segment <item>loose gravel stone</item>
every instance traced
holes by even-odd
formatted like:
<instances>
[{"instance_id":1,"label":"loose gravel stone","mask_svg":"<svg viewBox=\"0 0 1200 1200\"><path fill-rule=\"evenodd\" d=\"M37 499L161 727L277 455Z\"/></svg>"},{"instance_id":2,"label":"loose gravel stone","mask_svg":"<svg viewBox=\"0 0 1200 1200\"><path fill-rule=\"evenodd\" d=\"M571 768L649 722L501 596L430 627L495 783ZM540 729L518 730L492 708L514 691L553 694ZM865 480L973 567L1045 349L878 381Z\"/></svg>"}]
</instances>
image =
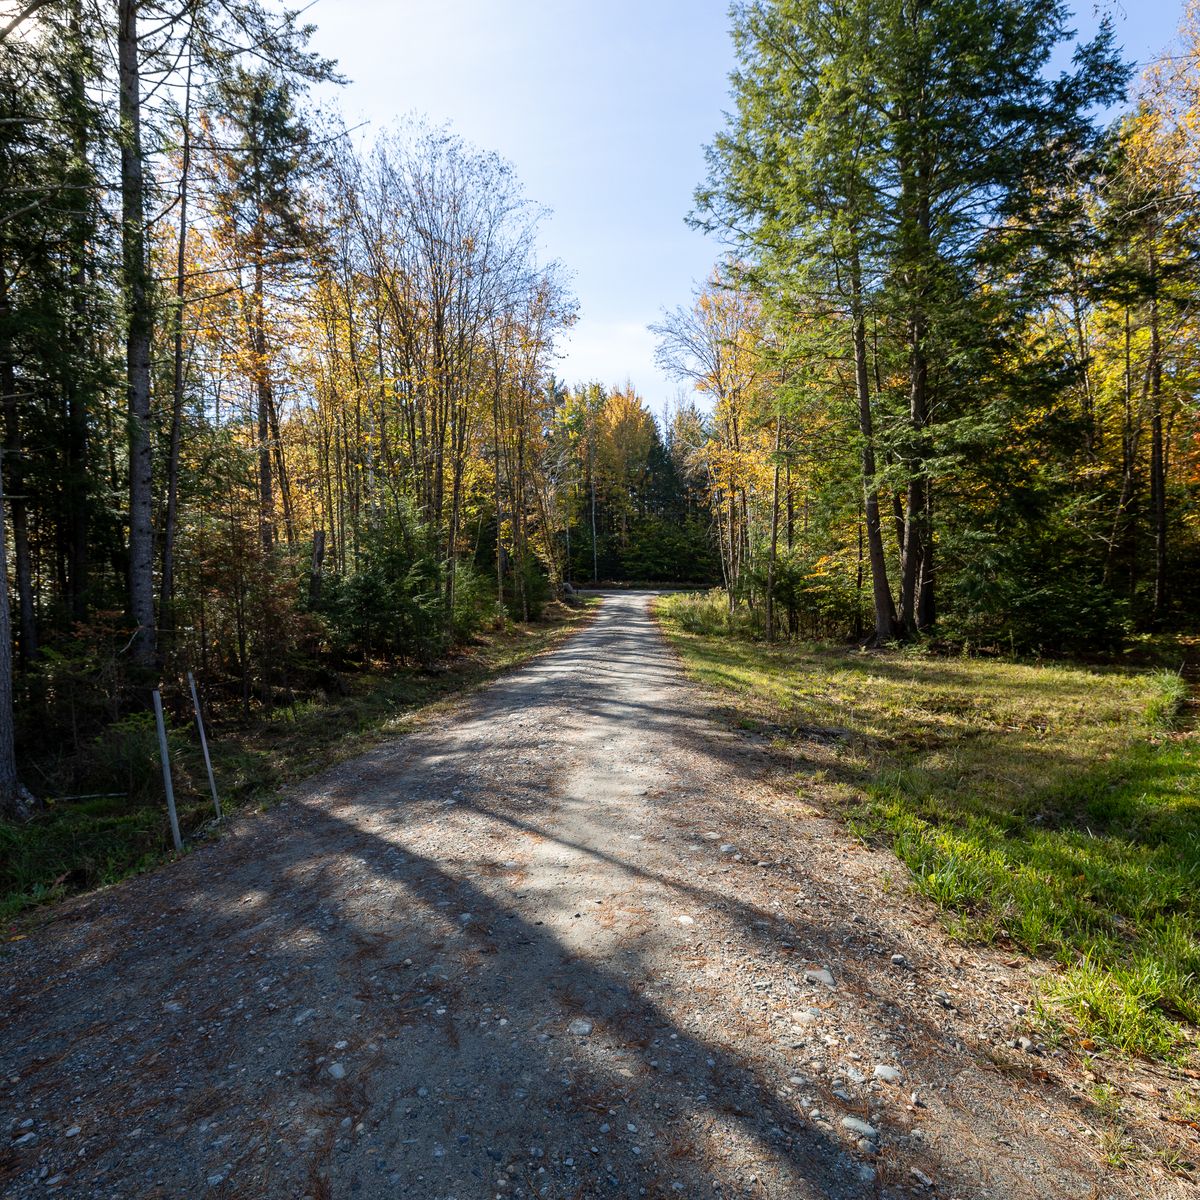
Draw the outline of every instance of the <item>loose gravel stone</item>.
<instances>
[{"instance_id":1,"label":"loose gravel stone","mask_svg":"<svg viewBox=\"0 0 1200 1200\"><path fill-rule=\"evenodd\" d=\"M862 1119L852 1116L845 1116L841 1120L842 1127L862 1138L875 1139L878 1135L876 1128Z\"/></svg>"}]
</instances>

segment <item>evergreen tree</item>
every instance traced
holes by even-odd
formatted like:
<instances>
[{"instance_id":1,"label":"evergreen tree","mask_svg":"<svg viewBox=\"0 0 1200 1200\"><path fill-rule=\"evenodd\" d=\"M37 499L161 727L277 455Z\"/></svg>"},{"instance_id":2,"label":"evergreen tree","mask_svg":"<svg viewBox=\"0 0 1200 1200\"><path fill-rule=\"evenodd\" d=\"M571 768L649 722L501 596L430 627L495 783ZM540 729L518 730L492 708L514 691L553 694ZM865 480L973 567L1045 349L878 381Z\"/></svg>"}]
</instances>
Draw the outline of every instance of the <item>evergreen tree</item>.
<instances>
[{"instance_id":1,"label":"evergreen tree","mask_svg":"<svg viewBox=\"0 0 1200 1200\"><path fill-rule=\"evenodd\" d=\"M244 291L244 325L255 396L259 489L259 530L263 548L268 551L276 540L275 489L280 488L288 544L294 543L295 533L289 486L279 441L279 414L273 370L273 347L269 309L272 295L294 283L297 269L306 271L316 235L303 218L304 181L320 167L312 156L310 132L297 108L295 90L288 78L271 68L236 69L219 82L217 100L222 119L213 131L218 143L214 146L216 207L231 262L243 265L251 277Z\"/></svg>"},{"instance_id":2,"label":"evergreen tree","mask_svg":"<svg viewBox=\"0 0 1200 1200\"><path fill-rule=\"evenodd\" d=\"M1109 28L1077 52L1071 70L1054 80L1045 73L1051 52L1069 36L1066 7L1057 0L844 0L829 5L807 0L764 0L734 8L734 35L740 67L733 77L735 112L710 153L710 183L697 194L701 222L727 231L754 261L768 289L837 299L847 312L859 415L865 502L878 638L927 627L933 622L934 564L933 487L941 414L972 371L974 319L962 319L982 294L1003 284L996 266L1008 250L996 230L1026 230L1034 197L1096 140L1089 113L1120 95L1127 74L1115 57ZM887 449L905 492L898 542L899 607L893 616L878 508L877 445L881 415L887 430ZM872 394L866 327L876 319L906 361L904 394Z\"/></svg>"}]
</instances>

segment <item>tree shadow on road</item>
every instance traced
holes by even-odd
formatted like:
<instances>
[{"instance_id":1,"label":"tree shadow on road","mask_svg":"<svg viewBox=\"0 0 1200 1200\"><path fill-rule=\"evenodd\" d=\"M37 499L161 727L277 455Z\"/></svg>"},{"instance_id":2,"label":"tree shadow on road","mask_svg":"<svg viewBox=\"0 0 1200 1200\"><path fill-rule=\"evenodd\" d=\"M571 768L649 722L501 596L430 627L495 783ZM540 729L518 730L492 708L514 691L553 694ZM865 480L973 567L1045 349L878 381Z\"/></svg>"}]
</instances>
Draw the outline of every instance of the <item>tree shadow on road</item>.
<instances>
[{"instance_id":1,"label":"tree shadow on road","mask_svg":"<svg viewBox=\"0 0 1200 1200\"><path fill-rule=\"evenodd\" d=\"M40 1194L39 1160L70 1194L269 1196L555 1197L868 1196L915 1164L963 1199L981 1195L988 1164L952 1145L885 1145L870 1183L836 1125L809 1120L797 1097L811 1094L825 1114L890 1115L903 1101L878 1091L837 1102L820 1078L791 1086L775 1064L797 1057L813 1033L763 1016L755 983L779 1006L828 1008L830 997L802 977L806 963L835 961L840 994L944 1056L948 1078L969 1064L953 1030L930 1014L925 996L879 992L882 940L840 903L785 917L751 900L736 874L707 885L691 865L720 850L699 844L683 802L709 770L723 780L735 744L699 717L685 687L670 687L657 702L614 701L548 661L542 684L557 674L582 725L632 717L646 735L658 731L695 757L697 776L651 800L679 869L651 871L622 853L619 823L603 849L556 833L546 800L562 788L568 763L545 764L546 726L563 702L528 674L500 684L455 724L453 740L425 732L344 765L226 839L161 872L75 906L33 946L11 948L3 1004L7 1033L2 1065L14 1111L38 1111L47 1128L79 1123L78 1141L47 1136L0 1159L0 1177L16 1196ZM702 918L696 931L649 929L608 958L588 957L537 916L519 865L502 858L514 834L602 863L617 890L644 887L678 898ZM737 989L703 975L711 943L729 930L744 941ZM707 795L703 821L723 829L745 820L734 794ZM519 703L525 732L506 731L503 762L481 774L498 753L490 714ZM662 642L642 642L649 681L661 680ZM618 673L601 648L584 648L573 660ZM793 882L785 862L761 869L780 893ZM1052 1194L1031 1177L1028 1197Z\"/></svg>"}]
</instances>

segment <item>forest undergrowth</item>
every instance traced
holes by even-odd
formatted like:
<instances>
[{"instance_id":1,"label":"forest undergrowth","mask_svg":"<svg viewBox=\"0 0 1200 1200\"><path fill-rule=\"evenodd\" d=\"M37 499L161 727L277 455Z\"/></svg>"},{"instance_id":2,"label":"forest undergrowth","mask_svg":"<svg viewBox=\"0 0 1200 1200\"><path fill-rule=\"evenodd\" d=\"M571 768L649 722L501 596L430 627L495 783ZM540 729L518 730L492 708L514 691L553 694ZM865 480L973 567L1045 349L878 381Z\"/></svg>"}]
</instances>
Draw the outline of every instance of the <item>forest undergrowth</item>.
<instances>
[{"instance_id":1,"label":"forest undergrowth","mask_svg":"<svg viewBox=\"0 0 1200 1200\"><path fill-rule=\"evenodd\" d=\"M368 748L378 740L404 733L439 703L462 696L552 647L589 619L598 600L583 597L570 605L547 605L540 621L480 631L431 666L378 666L340 678L343 693L308 696L292 704L257 710L246 720L234 709L218 714L208 730L216 780L225 815L270 801L284 787ZM156 733L149 713L135 713L109 729L87 751L89 768L83 797L48 797L44 810L30 822L0 822L0 921L7 922L34 907L119 880L163 861L172 853ZM181 696L166 695L167 705L178 714L168 722L176 802L185 843L216 836L217 826L198 739ZM29 771L49 783L57 766L49 754L41 764L30 763Z\"/></svg>"}]
</instances>

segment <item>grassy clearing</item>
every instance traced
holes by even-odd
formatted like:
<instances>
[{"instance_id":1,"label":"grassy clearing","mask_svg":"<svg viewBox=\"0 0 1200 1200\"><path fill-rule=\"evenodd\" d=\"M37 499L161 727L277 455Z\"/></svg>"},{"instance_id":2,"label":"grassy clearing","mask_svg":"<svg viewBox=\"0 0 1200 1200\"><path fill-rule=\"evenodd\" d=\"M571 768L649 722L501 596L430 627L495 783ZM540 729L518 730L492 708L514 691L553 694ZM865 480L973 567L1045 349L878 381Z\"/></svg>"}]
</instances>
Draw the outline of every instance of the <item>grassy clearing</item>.
<instances>
[{"instance_id":1,"label":"grassy clearing","mask_svg":"<svg viewBox=\"0 0 1200 1200\"><path fill-rule=\"evenodd\" d=\"M1195 1046L1200 1006L1200 737L1172 729L1187 691L1175 674L924 655L915 651L879 653L801 645L767 647L715 630L709 599L664 597L656 611L694 677L734 698L741 718L774 727L803 753L818 794L830 798L863 836L886 838L910 870L914 887L939 905L952 932L965 938L1008 943L1061 964L1042 1006L1045 1021L1084 1045L1179 1061Z\"/></svg>"},{"instance_id":2,"label":"grassy clearing","mask_svg":"<svg viewBox=\"0 0 1200 1200\"><path fill-rule=\"evenodd\" d=\"M541 623L483 635L432 673L409 668L351 677L347 696L281 708L251 724L219 725L209 731L218 788L226 812L269 799L280 787L302 779L389 736L404 732L430 705L470 692L556 643L587 619L597 600L587 600L580 608L553 607ZM161 862L171 851L153 718L140 713L95 742L92 753L100 795L48 804L46 811L25 825L0 822L0 921L9 921L22 911L73 893L108 884ZM180 721L169 737L180 822L186 839L209 835L213 814L203 764L192 728Z\"/></svg>"}]
</instances>

